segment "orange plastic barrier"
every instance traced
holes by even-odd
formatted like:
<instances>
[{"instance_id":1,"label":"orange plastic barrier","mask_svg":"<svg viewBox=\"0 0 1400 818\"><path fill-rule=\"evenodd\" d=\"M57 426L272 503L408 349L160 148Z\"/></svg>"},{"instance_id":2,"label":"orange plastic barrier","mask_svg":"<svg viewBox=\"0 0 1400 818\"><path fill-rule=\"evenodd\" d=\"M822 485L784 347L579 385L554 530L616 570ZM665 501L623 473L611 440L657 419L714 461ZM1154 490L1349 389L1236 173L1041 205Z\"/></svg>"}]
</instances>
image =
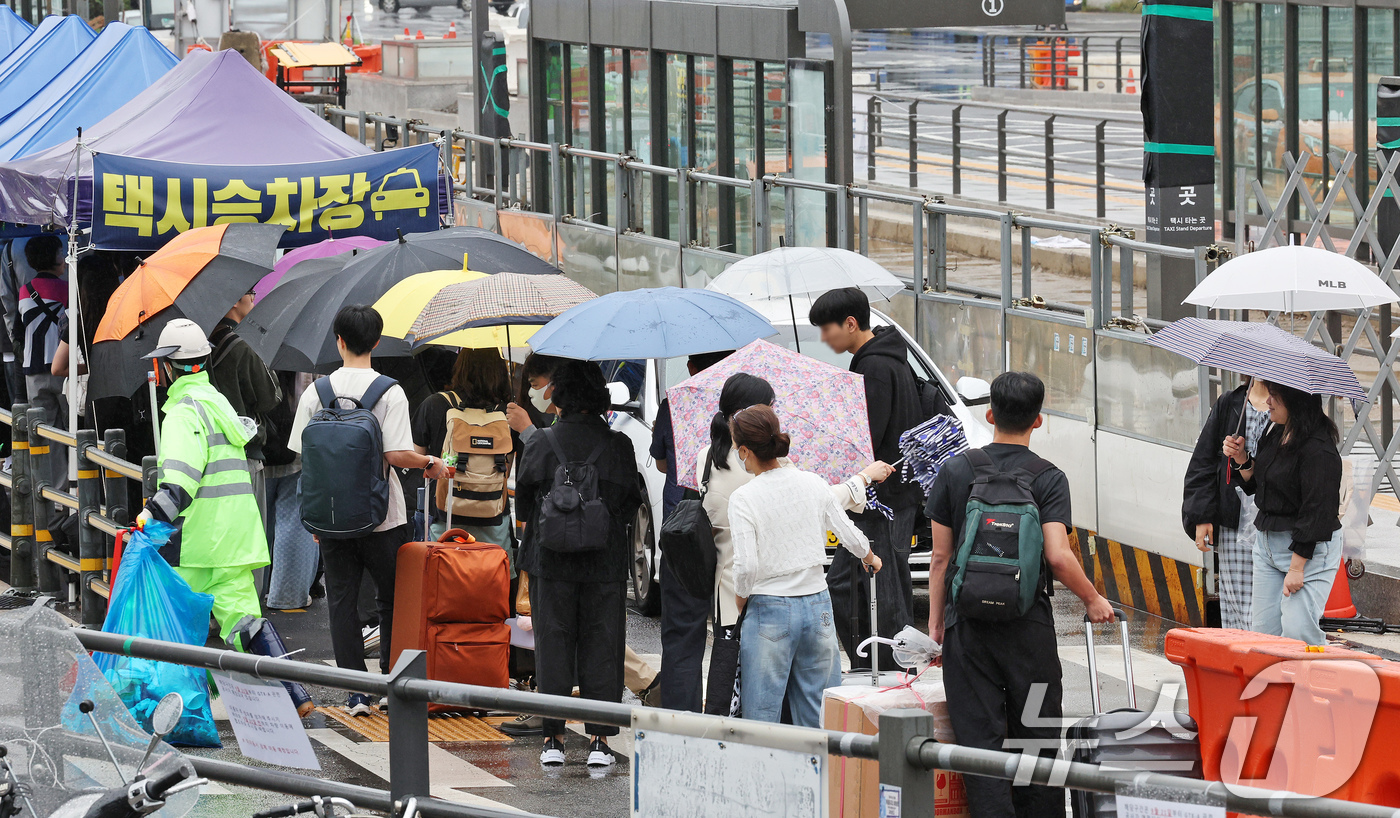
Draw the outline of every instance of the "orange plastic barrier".
<instances>
[{"instance_id":1,"label":"orange plastic barrier","mask_svg":"<svg viewBox=\"0 0 1400 818\"><path fill-rule=\"evenodd\" d=\"M361 64L357 66L349 66L346 70L350 73L382 73L382 46L377 44L352 45L352 50L361 60Z\"/></svg>"},{"instance_id":2,"label":"orange plastic barrier","mask_svg":"<svg viewBox=\"0 0 1400 818\"><path fill-rule=\"evenodd\" d=\"M1165 657L1184 669L1190 713L1197 723L1205 778L1400 808L1400 746L1392 738L1400 733L1400 665L1365 653L1332 646L1313 648L1300 641L1234 629L1174 629L1165 636Z\"/></svg>"},{"instance_id":3,"label":"orange plastic barrier","mask_svg":"<svg viewBox=\"0 0 1400 818\"><path fill-rule=\"evenodd\" d=\"M1055 88L1065 88L1069 77L1079 76L1081 65L1081 46L1056 38L1053 49L1050 42L1044 41L1028 46L1026 50L1030 65L1031 81L1037 87L1050 87L1053 83Z\"/></svg>"},{"instance_id":4,"label":"orange plastic barrier","mask_svg":"<svg viewBox=\"0 0 1400 818\"><path fill-rule=\"evenodd\" d=\"M202 43L194 43L187 47L187 55L197 50L208 51L212 52L212 48L206 44Z\"/></svg>"}]
</instances>

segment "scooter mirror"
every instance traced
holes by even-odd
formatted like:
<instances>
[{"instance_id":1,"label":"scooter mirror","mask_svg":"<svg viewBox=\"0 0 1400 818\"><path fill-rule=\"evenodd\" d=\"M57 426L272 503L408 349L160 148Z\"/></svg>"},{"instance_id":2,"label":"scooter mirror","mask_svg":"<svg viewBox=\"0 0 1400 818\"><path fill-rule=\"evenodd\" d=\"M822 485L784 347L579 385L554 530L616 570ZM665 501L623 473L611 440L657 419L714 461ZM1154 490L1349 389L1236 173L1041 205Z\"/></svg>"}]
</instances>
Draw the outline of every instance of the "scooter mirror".
<instances>
[{"instance_id":1,"label":"scooter mirror","mask_svg":"<svg viewBox=\"0 0 1400 818\"><path fill-rule=\"evenodd\" d=\"M179 693L172 692L165 695L160 701L155 709L151 719L153 733L158 737L162 737L173 731L183 713L185 703Z\"/></svg>"}]
</instances>

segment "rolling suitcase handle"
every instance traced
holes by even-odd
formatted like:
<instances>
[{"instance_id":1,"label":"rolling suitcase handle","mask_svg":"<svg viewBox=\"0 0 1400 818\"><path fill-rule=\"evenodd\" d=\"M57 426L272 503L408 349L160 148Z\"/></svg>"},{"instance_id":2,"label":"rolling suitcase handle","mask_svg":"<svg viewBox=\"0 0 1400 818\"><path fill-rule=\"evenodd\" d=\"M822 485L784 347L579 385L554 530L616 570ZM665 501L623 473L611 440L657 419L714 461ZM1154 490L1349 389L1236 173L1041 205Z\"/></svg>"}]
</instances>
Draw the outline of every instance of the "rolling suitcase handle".
<instances>
[{"instance_id":1,"label":"rolling suitcase handle","mask_svg":"<svg viewBox=\"0 0 1400 818\"><path fill-rule=\"evenodd\" d=\"M1102 714L1101 700L1093 636L1093 625L1086 614L1084 618L1092 708L1093 715ZM1114 615L1119 624L1124 656L1125 674L1129 708L1136 709L1136 699L1127 622L1123 609L1113 605Z\"/></svg>"}]
</instances>

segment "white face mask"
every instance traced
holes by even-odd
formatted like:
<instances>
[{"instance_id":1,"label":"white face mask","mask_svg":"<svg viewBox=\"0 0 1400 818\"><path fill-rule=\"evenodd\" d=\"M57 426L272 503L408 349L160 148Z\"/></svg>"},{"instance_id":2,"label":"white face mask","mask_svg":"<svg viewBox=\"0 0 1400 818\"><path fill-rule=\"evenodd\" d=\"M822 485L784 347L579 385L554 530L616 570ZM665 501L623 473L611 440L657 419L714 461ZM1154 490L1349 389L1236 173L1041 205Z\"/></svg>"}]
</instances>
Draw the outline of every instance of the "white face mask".
<instances>
[{"instance_id":1,"label":"white face mask","mask_svg":"<svg viewBox=\"0 0 1400 818\"><path fill-rule=\"evenodd\" d=\"M548 383L544 387L538 388L531 387L528 391L529 398L532 404L539 412L544 413L550 412L551 400L545 397L545 392L550 388Z\"/></svg>"}]
</instances>

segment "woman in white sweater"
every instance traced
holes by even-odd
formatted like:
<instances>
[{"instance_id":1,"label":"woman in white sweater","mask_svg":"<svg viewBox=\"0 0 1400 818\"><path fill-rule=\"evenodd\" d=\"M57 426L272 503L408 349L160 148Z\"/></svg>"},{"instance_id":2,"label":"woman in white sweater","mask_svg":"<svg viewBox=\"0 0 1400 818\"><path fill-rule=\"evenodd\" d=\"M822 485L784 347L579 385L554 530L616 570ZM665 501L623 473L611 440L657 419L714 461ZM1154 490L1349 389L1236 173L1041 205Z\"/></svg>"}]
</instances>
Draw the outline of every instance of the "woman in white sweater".
<instances>
[{"instance_id":1,"label":"woman in white sweater","mask_svg":"<svg viewBox=\"0 0 1400 818\"><path fill-rule=\"evenodd\" d=\"M741 463L755 478L732 493L729 512L734 551L734 577L737 607L745 611L741 628L740 657L744 717L778 723L785 696L795 725L820 727L822 690L840 684L840 665L832 611L823 568L827 530L834 532L844 547L877 572L882 563L870 549L867 538L851 523L832 497L832 488L819 476L779 462L788 452L790 441L772 408L762 404L736 411L730 422L731 437Z\"/></svg>"},{"instance_id":2,"label":"woman in white sweater","mask_svg":"<svg viewBox=\"0 0 1400 818\"><path fill-rule=\"evenodd\" d=\"M710 445L700 450L695 467L697 485L704 487L703 505L712 526L718 555L716 569L717 617L715 621L716 639L737 622L739 612L736 602L733 566L733 546L729 515L729 502L733 492L754 478L745 469L732 442L729 427L731 417L741 409L760 404L771 406L775 398L773 387L762 378L743 372L728 377L721 391L717 411L712 421ZM887 478L894 470L887 463L877 461L847 480L830 487L833 498L841 509L858 513L865 510L866 488Z\"/></svg>"}]
</instances>

